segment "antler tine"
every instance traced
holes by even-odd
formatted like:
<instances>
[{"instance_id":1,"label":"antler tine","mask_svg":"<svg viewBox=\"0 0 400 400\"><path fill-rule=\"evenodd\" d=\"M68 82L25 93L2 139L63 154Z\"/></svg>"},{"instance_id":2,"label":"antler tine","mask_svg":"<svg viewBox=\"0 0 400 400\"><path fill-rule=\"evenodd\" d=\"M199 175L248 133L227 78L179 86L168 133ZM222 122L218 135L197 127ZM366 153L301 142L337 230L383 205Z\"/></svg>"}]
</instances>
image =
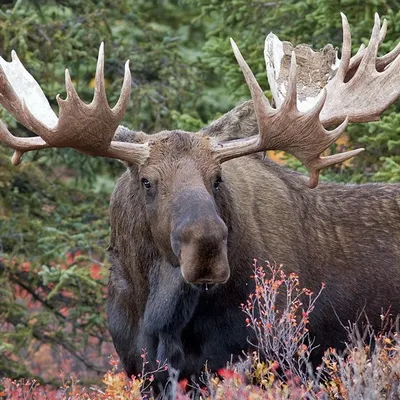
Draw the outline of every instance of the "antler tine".
<instances>
[{"instance_id":1,"label":"antler tine","mask_svg":"<svg viewBox=\"0 0 400 400\"><path fill-rule=\"evenodd\" d=\"M324 157L320 157L310 164L310 167L308 168L309 174L310 172L308 185L310 188L314 188L318 185L319 175L320 171L323 169L338 163L341 163L351 158L364 151L364 148L360 148L358 149L352 150L342 153L332 155Z\"/></svg>"},{"instance_id":2,"label":"antler tine","mask_svg":"<svg viewBox=\"0 0 400 400\"><path fill-rule=\"evenodd\" d=\"M69 70L67 67L65 70L65 82L66 92L67 96L66 99L62 99L60 94L56 94L56 99L59 106L61 106L61 103L66 102L68 98L69 100L74 99L75 101L79 101L79 96L72 82Z\"/></svg>"},{"instance_id":3,"label":"antler tine","mask_svg":"<svg viewBox=\"0 0 400 400\"><path fill-rule=\"evenodd\" d=\"M368 45L365 51L365 53L355 74L354 79L363 74L368 73L372 73L376 71L376 60L380 39L380 22L379 15L375 12L375 19L373 28L370 40Z\"/></svg>"},{"instance_id":4,"label":"antler tine","mask_svg":"<svg viewBox=\"0 0 400 400\"><path fill-rule=\"evenodd\" d=\"M344 81L350 63L351 57L351 34L349 24L347 18L344 13L341 13L343 32L342 56L341 62L338 70L336 76L340 81Z\"/></svg>"},{"instance_id":5,"label":"antler tine","mask_svg":"<svg viewBox=\"0 0 400 400\"><path fill-rule=\"evenodd\" d=\"M387 30L387 21L384 17L382 25L380 32L379 39L379 45L381 45L383 41L386 36ZM379 15L377 12L376 14L378 17L379 19Z\"/></svg>"},{"instance_id":6,"label":"antler tine","mask_svg":"<svg viewBox=\"0 0 400 400\"><path fill-rule=\"evenodd\" d=\"M264 94L255 77L247 63L244 59L239 49L234 40L230 37L230 42L236 59L241 69L252 96L254 96L253 100L257 99L264 98L268 101L265 97Z\"/></svg>"},{"instance_id":7,"label":"antler tine","mask_svg":"<svg viewBox=\"0 0 400 400\"><path fill-rule=\"evenodd\" d=\"M386 68L381 74L387 73L389 75L393 74L393 75L397 73L398 78L397 87L398 92L399 94L397 96L398 98L400 94L400 87L399 89L400 83L400 56L397 56L395 60L389 64ZM395 101L396 99L392 100Z\"/></svg>"},{"instance_id":8,"label":"antler tine","mask_svg":"<svg viewBox=\"0 0 400 400\"><path fill-rule=\"evenodd\" d=\"M348 123L348 119L347 116L341 124L331 131L325 130L325 134L324 139L319 143L315 143L315 145L320 147L314 149L316 153L320 154L324 151L331 145L337 141L339 137L343 134L347 127ZM320 114L322 111L326 101L327 93L325 87L321 92L320 98L315 105L309 112L310 115L314 117L319 119Z\"/></svg>"},{"instance_id":9,"label":"antler tine","mask_svg":"<svg viewBox=\"0 0 400 400\"><path fill-rule=\"evenodd\" d=\"M0 119L0 141L4 143L15 150L12 159L12 163L17 166L21 161L23 154L27 151L33 150L37 150L50 147L41 137L22 138L18 138L12 135L9 131L4 123Z\"/></svg>"},{"instance_id":10,"label":"antler tine","mask_svg":"<svg viewBox=\"0 0 400 400\"><path fill-rule=\"evenodd\" d=\"M283 108L287 108L289 110L297 110L297 87L296 83L297 79L297 71L296 56L294 52L292 52L291 57L291 63L289 72L289 76L286 96L282 105Z\"/></svg>"},{"instance_id":11,"label":"antler tine","mask_svg":"<svg viewBox=\"0 0 400 400\"><path fill-rule=\"evenodd\" d=\"M270 104L269 100L267 99L257 81L253 73L247 63L244 59L239 49L236 44L232 38L230 38L231 45L236 59L240 67L245 78L247 84L251 93L251 96L253 100L256 114L257 116L257 120L260 121L264 113L274 111Z\"/></svg>"},{"instance_id":12,"label":"antler tine","mask_svg":"<svg viewBox=\"0 0 400 400\"><path fill-rule=\"evenodd\" d=\"M66 99L61 99L58 94L56 98L59 105L59 119L54 113L38 84L22 65L14 51L12 55L12 63L7 63L0 56L0 102L20 123L40 136L35 138L18 138L13 136L3 124L0 125L0 140L16 151L13 158L13 163L19 163L24 152L37 149L53 147L58 148L69 147L86 154L120 159L129 163L143 163L147 158L150 152L146 144L122 143L111 141L128 105L131 87L131 79L128 61L125 65L124 79L119 100L112 110L109 106L106 97L104 79L104 44L102 43L99 49L96 71L94 96L91 104L85 104L79 97L72 83L68 68L65 72L65 82L67 94Z\"/></svg>"},{"instance_id":13,"label":"antler tine","mask_svg":"<svg viewBox=\"0 0 400 400\"><path fill-rule=\"evenodd\" d=\"M378 72L381 72L390 64L400 55L400 41L396 46L395 48L385 55L377 59L376 68Z\"/></svg>"},{"instance_id":14,"label":"antler tine","mask_svg":"<svg viewBox=\"0 0 400 400\"><path fill-rule=\"evenodd\" d=\"M108 103L105 91L104 76L104 42L101 42L99 49L96 70L95 77L95 81L94 96L92 102L95 107L98 104L105 104L108 108Z\"/></svg>"},{"instance_id":15,"label":"antler tine","mask_svg":"<svg viewBox=\"0 0 400 400\"><path fill-rule=\"evenodd\" d=\"M325 166L348 159L361 150L344 153L327 158L321 158L320 154L335 141L343 132L347 126L348 120L343 121L341 125L332 131L327 131L320 122L319 115L325 102L326 94L324 90L319 100L311 110L303 113L297 109L296 64L296 57L294 51L292 53L286 99L278 109L272 108L263 93L248 65L233 41L231 41L234 52L251 92L259 130L259 134L248 138L225 142L211 144L216 159L223 162L233 158L268 150L283 150L289 152L301 161L310 173L309 187L315 187L318 181L319 171Z\"/></svg>"},{"instance_id":16,"label":"antler tine","mask_svg":"<svg viewBox=\"0 0 400 400\"><path fill-rule=\"evenodd\" d=\"M124 77L120 96L116 104L112 110L114 114L118 119L122 119L122 118L125 113L128 106L130 97L131 89L131 76L129 68L129 60L127 60L125 64L125 68Z\"/></svg>"}]
</instances>

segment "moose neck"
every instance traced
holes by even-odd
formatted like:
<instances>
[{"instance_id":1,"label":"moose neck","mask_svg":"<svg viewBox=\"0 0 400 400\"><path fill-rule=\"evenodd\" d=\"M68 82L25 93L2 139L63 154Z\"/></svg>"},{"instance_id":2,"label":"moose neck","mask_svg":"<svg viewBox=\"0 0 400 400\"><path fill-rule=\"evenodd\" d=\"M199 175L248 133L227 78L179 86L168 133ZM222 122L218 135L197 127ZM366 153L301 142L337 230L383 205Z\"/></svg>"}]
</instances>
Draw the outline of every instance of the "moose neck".
<instances>
[{"instance_id":1,"label":"moose neck","mask_svg":"<svg viewBox=\"0 0 400 400\"><path fill-rule=\"evenodd\" d=\"M220 190L224 198L220 208L225 221L224 208L229 208L229 227L228 252L232 277L235 277L236 266L246 262L250 266L253 258L274 263L284 264L287 270L297 272L307 285L314 289L319 287L329 265L335 265L336 271L331 274L348 274L344 266L370 263L380 254L376 252L376 246L391 257L392 265L400 266L400 238L397 238L396 252L385 247L393 243L390 231L400 232L400 185L375 184L361 185L346 185L322 182L316 189L309 189L299 178L299 174L268 160L263 160L255 156L230 161L224 164L222 173L225 179L226 188ZM355 256L353 247L355 234L365 249L365 253ZM242 260L242 254L248 254L248 260ZM338 265L343 265L344 270L338 271ZM309 265L314 266L311 275Z\"/></svg>"}]
</instances>

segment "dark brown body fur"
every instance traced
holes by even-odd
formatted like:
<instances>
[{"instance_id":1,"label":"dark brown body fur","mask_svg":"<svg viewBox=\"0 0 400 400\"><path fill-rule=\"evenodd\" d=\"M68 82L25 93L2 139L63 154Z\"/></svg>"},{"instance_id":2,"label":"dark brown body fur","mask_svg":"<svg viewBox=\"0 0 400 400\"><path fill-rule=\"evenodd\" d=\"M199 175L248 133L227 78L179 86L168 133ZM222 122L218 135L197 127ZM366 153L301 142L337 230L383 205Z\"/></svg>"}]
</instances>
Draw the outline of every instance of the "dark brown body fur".
<instances>
[{"instance_id":1,"label":"dark brown body fur","mask_svg":"<svg viewBox=\"0 0 400 400\"><path fill-rule=\"evenodd\" d=\"M296 272L300 277L301 285L317 291L323 281L327 285L310 320L312 332L321 350L329 346L342 347L346 336L341 324L357 318L362 311L366 312L372 324L379 327L381 310L390 307L393 314L400 313L400 185L369 184L361 185L342 185L322 183L315 189L308 189L299 175L269 161L262 161L258 155L227 161L222 168L223 183L215 198L218 212L228 228L228 257L231 274L228 281L208 291L197 290L183 280L179 268L166 263L158 251L157 238L151 232L140 187L137 167L131 167L119 180L111 201L111 238L110 255L112 265L109 284L108 315L110 330L117 350L128 374L140 373L142 365L141 350L146 348L150 362L165 355L173 366L187 376L199 373L205 363L212 369L220 368L234 356L249 348L247 339L251 332L245 327L245 317L240 307L253 289L251 279L253 259L284 264L286 270Z\"/></svg>"},{"instance_id":2,"label":"dark brown body fur","mask_svg":"<svg viewBox=\"0 0 400 400\"><path fill-rule=\"evenodd\" d=\"M344 323L357 317L362 310L366 311L372 321L378 324L380 311L391 305L393 311L400 311L400 186L372 184L364 185L338 185L321 183L317 189L311 190L298 183L297 176L271 163L248 157L226 163L223 170L225 184L221 191L221 212L229 227L228 253L232 275L225 285L201 295L205 308L207 303L212 310L208 330L204 331L201 323L191 340L199 343L203 340L210 348L210 353L192 355L198 362L190 361L197 366L189 372L197 372L206 360L221 352L220 347L226 345L227 339L234 341L239 331L244 331L244 315L238 307L249 295L252 258L284 263L286 270L298 272L303 286L317 290L324 281L327 286L310 323L319 344L338 346L345 337L337 317ZM158 262L153 245L154 238L149 233L135 182L131 177L134 171L125 173L118 183L111 204L112 238L110 289L108 304L109 316L120 329L122 347L118 349L123 359L133 355L137 366L128 368L133 373L139 373L141 363L140 350L137 346L140 327L150 289L148 274L153 264ZM246 334L242 333L238 343L232 349L247 348ZM167 294L165 302L173 301Z\"/></svg>"}]
</instances>

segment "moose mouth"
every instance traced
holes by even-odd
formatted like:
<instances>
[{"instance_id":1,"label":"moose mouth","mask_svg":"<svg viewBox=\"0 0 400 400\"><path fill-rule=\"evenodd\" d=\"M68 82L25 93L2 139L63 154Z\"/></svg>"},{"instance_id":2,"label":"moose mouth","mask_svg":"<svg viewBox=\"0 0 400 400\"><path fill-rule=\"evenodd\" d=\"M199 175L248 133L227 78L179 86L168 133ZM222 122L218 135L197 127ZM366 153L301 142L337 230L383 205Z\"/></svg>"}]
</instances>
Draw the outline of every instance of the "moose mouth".
<instances>
[{"instance_id":1,"label":"moose mouth","mask_svg":"<svg viewBox=\"0 0 400 400\"><path fill-rule=\"evenodd\" d=\"M216 287L221 284L223 284L226 282L216 283L196 283L190 282L185 280L185 282L191 286L193 288L199 291L206 293L212 291ZM174 265L175 268L180 268L180 267L179 263L178 265Z\"/></svg>"},{"instance_id":2,"label":"moose mouth","mask_svg":"<svg viewBox=\"0 0 400 400\"><path fill-rule=\"evenodd\" d=\"M187 280L181 270L181 273L184 281L193 288L202 292L206 293L212 291L218 286L222 284L222 285L226 283L228 279L224 281L214 281L211 279L204 279L197 281L195 281ZM173 264L173 268L181 269L181 265L180 263L178 264Z\"/></svg>"},{"instance_id":3,"label":"moose mouth","mask_svg":"<svg viewBox=\"0 0 400 400\"><path fill-rule=\"evenodd\" d=\"M206 284L201 284L195 285L197 288L203 292L207 292L212 290L219 284L209 283L210 284L204 283Z\"/></svg>"},{"instance_id":4,"label":"moose mouth","mask_svg":"<svg viewBox=\"0 0 400 400\"><path fill-rule=\"evenodd\" d=\"M226 281L224 282L213 282L211 281L206 283L204 282L192 282L185 280L186 283L196 290L201 292L202 293L208 293L214 291L215 288L226 283Z\"/></svg>"}]
</instances>

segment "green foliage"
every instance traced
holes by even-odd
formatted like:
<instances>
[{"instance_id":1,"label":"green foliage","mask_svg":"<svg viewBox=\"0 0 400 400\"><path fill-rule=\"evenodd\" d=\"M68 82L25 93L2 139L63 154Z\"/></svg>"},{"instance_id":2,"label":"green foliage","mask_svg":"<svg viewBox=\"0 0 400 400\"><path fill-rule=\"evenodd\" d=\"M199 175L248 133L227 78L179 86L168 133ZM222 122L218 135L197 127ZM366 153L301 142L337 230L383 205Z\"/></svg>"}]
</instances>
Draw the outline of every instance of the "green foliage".
<instances>
[{"instance_id":1,"label":"green foliage","mask_svg":"<svg viewBox=\"0 0 400 400\"><path fill-rule=\"evenodd\" d=\"M386 115L378 122L367 124L363 124L363 130L358 126L351 127L350 131L351 135L356 137L357 142L367 149L367 153L363 161L361 178L358 180L365 181L370 177L372 181L393 182L398 182L400 179L400 171L399 167L400 157L400 114L394 110ZM361 133L362 136L357 136Z\"/></svg>"},{"instance_id":2,"label":"green foliage","mask_svg":"<svg viewBox=\"0 0 400 400\"><path fill-rule=\"evenodd\" d=\"M77 368L100 372L104 370L109 349L103 355L103 343L109 341L103 309L105 294L106 267L103 263L108 237L107 195L81 192L81 190L70 189L50 176L49 170L39 168L33 163L25 163L18 169L10 164L8 157L0 154L0 247L2 251L0 262L0 316L2 321L0 331L0 372L12 377L37 375L44 380L53 380L59 371L53 371L46 359L55 351L74 359L70 362ZM61 363L62 357L55 356L55 361ZM42 364L48 367L48 371L43 370Z\"/></svg>"}]
</instances>

